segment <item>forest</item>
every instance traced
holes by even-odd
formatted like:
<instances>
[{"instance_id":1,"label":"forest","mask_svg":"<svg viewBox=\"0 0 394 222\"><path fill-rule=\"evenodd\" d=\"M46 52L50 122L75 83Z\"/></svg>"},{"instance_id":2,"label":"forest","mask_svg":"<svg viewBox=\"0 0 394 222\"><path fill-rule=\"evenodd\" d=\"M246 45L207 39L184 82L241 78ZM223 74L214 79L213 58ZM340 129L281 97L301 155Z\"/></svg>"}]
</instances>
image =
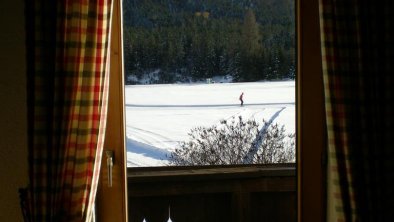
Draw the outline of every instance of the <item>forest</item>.
<instances>
[{"instance_id":1,"label":"forest","mask_svg":"<svg viewBox=\"0 0 394 222\"><path fill-rule=\"evenodd\" d=\"M125 84L138 84L149 74L156 73L146 83L150 84L195 82L216 76L225 76L230 78L232 82L244 82L291 79L295 79L295 23L294 0L123 0L123 23Z\"/></svg>"}]
</instances>

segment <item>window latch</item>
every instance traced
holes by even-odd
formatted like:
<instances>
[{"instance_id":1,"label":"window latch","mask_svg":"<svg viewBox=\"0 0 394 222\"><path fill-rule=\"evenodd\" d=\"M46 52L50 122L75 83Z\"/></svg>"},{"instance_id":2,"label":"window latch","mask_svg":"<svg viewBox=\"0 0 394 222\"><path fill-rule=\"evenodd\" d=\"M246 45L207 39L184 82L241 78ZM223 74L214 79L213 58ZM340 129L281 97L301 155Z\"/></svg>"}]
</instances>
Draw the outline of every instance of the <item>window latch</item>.
<instances>
[{"instance_id":1,"label":"window latch","mask_svg":"<svg viewBox=\"0 0 394 222\"><path fill-rule=\"evenodd\" d=\"M114 158L114 152L109 150L106 150L106 155L107 169L108 185L108 187L112 187L112 173Z\"/></svg>"}]
</instances>

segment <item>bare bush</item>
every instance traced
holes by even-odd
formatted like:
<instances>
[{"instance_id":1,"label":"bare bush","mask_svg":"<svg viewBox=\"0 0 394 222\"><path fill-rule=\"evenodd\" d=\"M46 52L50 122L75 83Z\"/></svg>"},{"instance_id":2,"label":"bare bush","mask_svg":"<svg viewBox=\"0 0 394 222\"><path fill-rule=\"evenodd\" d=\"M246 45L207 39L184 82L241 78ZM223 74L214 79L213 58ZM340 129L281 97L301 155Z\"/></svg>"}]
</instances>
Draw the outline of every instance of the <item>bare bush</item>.
<instances>
[{"instance_id":1,"label":"bare bush","mask_svg":"<svg viewBox=\"0 0 394 222\"><path fill-rule=\"evenodd\" d=\"M280 163L294 162L295 156L295 134L286 134L284 126L263 121L263 126L260 130L258 123L254 120L250 120L244 121L240 115L238 118L233 118L229 121L225 120L220 121L220 124L209 127L201 127L193 128L189 134L189 141L181 143L179 148L175 149L168 157L171 165L217 165L240 164L257 164Z\"/></svg>"}]
</instances>

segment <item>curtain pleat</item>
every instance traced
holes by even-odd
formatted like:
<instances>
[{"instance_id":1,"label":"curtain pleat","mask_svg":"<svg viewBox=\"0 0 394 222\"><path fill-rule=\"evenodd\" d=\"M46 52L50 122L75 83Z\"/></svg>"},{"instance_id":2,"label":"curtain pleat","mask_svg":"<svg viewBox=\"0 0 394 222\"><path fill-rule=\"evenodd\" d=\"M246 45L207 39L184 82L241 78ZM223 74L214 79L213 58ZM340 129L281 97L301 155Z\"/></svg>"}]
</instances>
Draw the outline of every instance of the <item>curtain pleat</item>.
<instances>
[{"instance_id":1,"label":"curtain pleat","mask_svg":"<svg viewBox=\"0 0 394 222\"><path fill-rule=\"evenodd\" d=\"M393 143L394 129L394 83L393 79L394 45L394 26L392 21L393 3L389 1L368 1L354 0L348 1L320 0L320 16L323 68L326 108L328 144L327 195L327 221L393 221L394 211L390 209L394 204L394 147Z\"/></svg>"},{"instance_id":2,"label":"curtain pleat","mask_svg":"<svg viewBox=\"0 0 394 222\"><path fill-rule=\"evenodd\" d=\"M112 6L111 0L51 1L26 1L26 37L27 53L28 125L29 181L27 189L23 196L22 206L26 221L90 221L98 182L106 122L109 75L109 60L110 30Z\"/></svg>"}]
</instances>

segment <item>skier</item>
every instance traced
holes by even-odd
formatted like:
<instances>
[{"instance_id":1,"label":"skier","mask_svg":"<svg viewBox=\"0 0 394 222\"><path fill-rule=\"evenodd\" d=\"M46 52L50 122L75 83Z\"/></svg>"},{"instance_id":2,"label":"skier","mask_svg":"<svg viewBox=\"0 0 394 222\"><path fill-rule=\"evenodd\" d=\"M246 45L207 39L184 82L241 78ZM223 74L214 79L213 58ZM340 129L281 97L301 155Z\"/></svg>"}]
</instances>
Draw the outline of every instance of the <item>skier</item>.
<instances>
[{"instance_id":1,"label":"skier","mask_svg":"<svg viewBox=\"0 0 394 222\"><path fill-rule=\"evenodd\" d=\"M244 103L243 98L243 94L245 93L242 92L239 98L239 99L241 102L241 106L243 106L243 101Z\"/></svg>"}]
</instances>

